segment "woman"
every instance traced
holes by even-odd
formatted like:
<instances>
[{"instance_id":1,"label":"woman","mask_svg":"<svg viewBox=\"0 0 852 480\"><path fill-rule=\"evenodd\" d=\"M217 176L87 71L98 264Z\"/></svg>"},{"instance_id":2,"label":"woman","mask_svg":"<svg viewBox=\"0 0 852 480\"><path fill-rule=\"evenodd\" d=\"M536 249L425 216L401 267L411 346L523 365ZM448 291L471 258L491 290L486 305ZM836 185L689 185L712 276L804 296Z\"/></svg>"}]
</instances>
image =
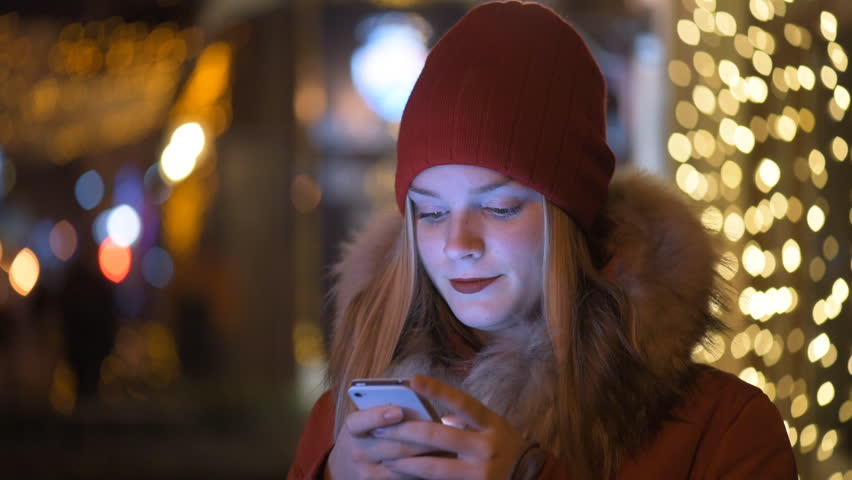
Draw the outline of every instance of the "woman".
<instances>
[{"instance_id":1,"label":"woman","mask_svg":"<svg viewBox=\"0 0 852 480\"><path fill-rule=\"evenodd\" d=\"M615 161L605 142L605 85L600 71L581 37L551 10L536 4L511 1L485 4L472 10L438 42L431 52L406 107L400 127L396 189L401 214L379 217L349 245L338 268L337 310L328 375L330 389L315 405L300 441L288 479L355 479L370 478L485 479L796 478L796 468L784 426L774 406L763 393L732 375L691 362L691 351L711 332L722 330L713 272L717 260L711 239L676 193L637 173L610 181ZM398 406L356 411L345 393L352 379L362 377L413 377L412 387L439 409L445 424L404 420Z\"/></svg>"}]
</instances>

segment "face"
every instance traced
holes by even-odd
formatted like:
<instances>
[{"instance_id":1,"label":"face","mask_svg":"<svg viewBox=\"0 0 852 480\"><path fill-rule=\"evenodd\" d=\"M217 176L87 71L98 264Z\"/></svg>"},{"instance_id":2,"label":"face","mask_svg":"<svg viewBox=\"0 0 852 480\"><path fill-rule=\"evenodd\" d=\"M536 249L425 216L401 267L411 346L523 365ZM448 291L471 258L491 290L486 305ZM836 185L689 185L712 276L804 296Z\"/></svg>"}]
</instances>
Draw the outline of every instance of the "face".
<instances>
[{"instance_id":1,"label":"face","mask_svg":"<svg viewBox=\"0 0 852 480\"><path fill-rule=\"evenodd\" d=\"M469 327L488 332L498 331L530 315L540 301L542 290L542 271L544 247L544 217L542 195L497 172L480 167L461 165L443 165L425 170L416 177L409 190L409 198L413 201L417 249L428 275L459 320Z\"/></svg>"}]
</instances>

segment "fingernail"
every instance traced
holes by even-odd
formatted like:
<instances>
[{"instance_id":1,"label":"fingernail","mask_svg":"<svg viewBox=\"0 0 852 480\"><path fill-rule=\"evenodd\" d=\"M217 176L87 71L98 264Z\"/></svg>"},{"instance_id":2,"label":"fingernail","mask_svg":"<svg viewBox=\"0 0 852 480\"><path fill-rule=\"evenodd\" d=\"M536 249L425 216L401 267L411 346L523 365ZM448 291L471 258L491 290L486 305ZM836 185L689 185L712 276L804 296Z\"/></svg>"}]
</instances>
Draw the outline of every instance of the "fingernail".
<instances>
[{"instance_id":1,"label":"fingernail","mask_svg":"<svg viewBox=\"0 0 852 480\"><path fill-rule=\"evenodd\" d=\"M387 430L383 428L377 428L372 430L372 435L375 436L379 437L383 436L387 434Z\"/></svg>"},{"instance_id":2,"label":"fingernail","mask_svg":"<svg viewBox=\"0 0 852 480\"><path fill-rule=\"evenodd\" d=\"M394 421L398 421L402 419L402 411L398 408L394 408L384 411L383 417L387 420Z\"/></svg>"}]
</instances>

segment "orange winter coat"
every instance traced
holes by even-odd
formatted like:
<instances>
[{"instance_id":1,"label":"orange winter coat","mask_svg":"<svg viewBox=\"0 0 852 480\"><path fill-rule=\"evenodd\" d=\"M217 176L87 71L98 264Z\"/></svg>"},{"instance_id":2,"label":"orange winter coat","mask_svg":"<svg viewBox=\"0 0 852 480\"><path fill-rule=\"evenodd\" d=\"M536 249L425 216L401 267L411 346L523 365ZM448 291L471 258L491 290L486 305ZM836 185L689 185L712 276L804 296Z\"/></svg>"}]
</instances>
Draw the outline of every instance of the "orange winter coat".
<instances>
[{"instance_id":1,"label":"orange winter coat","mask_svg":"<svg viewBox=\"0 0 852 480\"><path fill-rule=\"evenodd\" d=\"M632 456L625 456L618 468L617 479L767 479L794 480L797 476L794 458L783 421L774 405L760 390L727 373L692 362L692 351L708 334L720 332L721 322L715 317L716 309L709 307L715 291L715 268L718 258L713 241L679 193L643 174L618 174L611 184L604 216L611 227L603 238L592 239L606 248L612 258L602 272L625 293L636 320L631 331L623 334L631 340L633 351L606 358L598 368L589 370L588 382L602 392L583 413L589 419L604 419L605 433L621 452L634 452ZM434 336L417 330L404 331L394 358L383 377L409 378L415 374L429 374L484 401L487 407L507 420L517 431L546 447L559 444L553 404L560 401L553 379L558 377L548 331L543 321L529 321L514 327L513 331L470 355L467 369L461 371L436 363ZM344 249L342 262L337 266L336 303L338 325L347 305L387 261L387 252L393 248L402 224L399 214L378 217ZM333 445L334 399L327 392L313 408L296 451L288 480L321 479L325 460ZM572 469L552 455L540 479L572 479ZM328 372L333 383L338 378L335 371ZM594 317L577 320L593 324Z\"/></svg>"},{"instance_id":2,"label":"orange winter coat","mask_svg":"<svg viewBox=\"0 0 852 480\"><path fill-rule=\"evenodd\" d=\"M665 422L658 436L636 455L623 461L617 480L663 479L682 480L716 479L737 480L771 479L778 480L796 480L797 474L793 453L782 421L774 405L761 391L730 374L708 367L697 376L693 386L683 402L672 410L672 419ZM287 480L322 480L326 459L333 445L334 410L331 397L327 392L317 401L304 427ZM552 456L539 480L572 480L570 465L562 465Z\"/></svg>"}]
</instances>

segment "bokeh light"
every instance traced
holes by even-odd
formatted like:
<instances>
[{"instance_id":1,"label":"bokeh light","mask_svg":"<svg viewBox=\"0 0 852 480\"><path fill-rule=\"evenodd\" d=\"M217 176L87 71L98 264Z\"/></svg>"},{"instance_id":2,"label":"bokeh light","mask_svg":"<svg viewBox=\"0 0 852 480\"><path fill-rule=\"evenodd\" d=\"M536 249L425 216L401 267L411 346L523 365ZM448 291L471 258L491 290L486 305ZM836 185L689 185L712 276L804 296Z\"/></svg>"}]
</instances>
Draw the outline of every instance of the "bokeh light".
<instances>
[{"instance_id":1,"label":"bokeh light","mask_svg":"<svg viewBox=\"0 0 852 480\"><path fill-rule=\"evenodd\" d=\"M174 263L167 251L159 247L153 247L142 257L142 273L144 278L153 286L159 288L165 288L170 282L174 272Z\"/></svg>"},{"instance_id":2,"label":"bokeh light","mask_svg":"<svg viewBox=\"0 0 852 480\"><path fill-rule=\"evenodd\" d=\"M418 27L424 23L419 17L396 13L389 13L373 17L362 23L361 28L366 30L365 43L353 53L350 66L353 83L358 91L374 111L385 120L391 122L399 122L408 98L421 71L428 52L424 43L424 35Z\"/></svg>"},{"instance_id":3,"label":"bokeh light","mask_svg":"<svg viewBox=\"0 0 852 480\"><path fill-rule=\"evenodd\" d=\"M9 281L13 289L20 295L24 296L28 295L35 286L39 278L40 272L40 266L37 256L28 248L24 248L14 258L9 269Z\"/></svg>"},{"instance_id":4,"label":"bokeh light","mask_svg":"<svg viewBox=\"0 0 852 480\"><path fill-rule=\"evenodd\" d=\"M106 278L115 283L120 283L126 278L130 270L132 259L132 253L129 247L117 245L109 236L100 245L98 258L101 271Z\"/></svg>"},{"instance_id":5,"label":"bokeh light","mask_svg":"<svg viewBox=\"0 0 852 480\"><path fill-rule=\"evenodd\" d=\"M76 250L77 246L77 233L73 226L66 220L62 220L53 227L49 235L49 242L51 250L56 257L63 261L69 260Z\"/></svg>"},{"instance_id":6,"label":"bokeh light","mask_svg":"<svg viewBox=\"0 0 852 480\"><path fill-rule=\"evenodd\" d=\"M136 242L141 232L141 221L137 212L130 206L125 204L113 208L109 213L106 222L107 233L116 245L124 247L130 246Z\"/></svg>"},{"instance_id":7,"label":"bokeh light","mask_svg":"<svg viewBox=\"0 0 852 480\"><path fill-rule=\"evenodd\" d=\"M166 180L172 183L180 182L190 175L196 167L197 161L204 148L205 142L205 135L201 125L195 122L191 122L182 125L175 129L168 144L163 151L159 163L161 173Z\"/></svg>"},{"instance_id":8,"label":"bokeh light","mask_svg":"<svg viewBox=\"0 0 852 480\"><path fill-rule=\"evenodd\" d=\"M104 194L104 184L100 175L95 170L89 170L79 177L75 185L75 196L79 205L86 210L90 210L97 206L103 198Z\"/></svg>"}]
</instances>

